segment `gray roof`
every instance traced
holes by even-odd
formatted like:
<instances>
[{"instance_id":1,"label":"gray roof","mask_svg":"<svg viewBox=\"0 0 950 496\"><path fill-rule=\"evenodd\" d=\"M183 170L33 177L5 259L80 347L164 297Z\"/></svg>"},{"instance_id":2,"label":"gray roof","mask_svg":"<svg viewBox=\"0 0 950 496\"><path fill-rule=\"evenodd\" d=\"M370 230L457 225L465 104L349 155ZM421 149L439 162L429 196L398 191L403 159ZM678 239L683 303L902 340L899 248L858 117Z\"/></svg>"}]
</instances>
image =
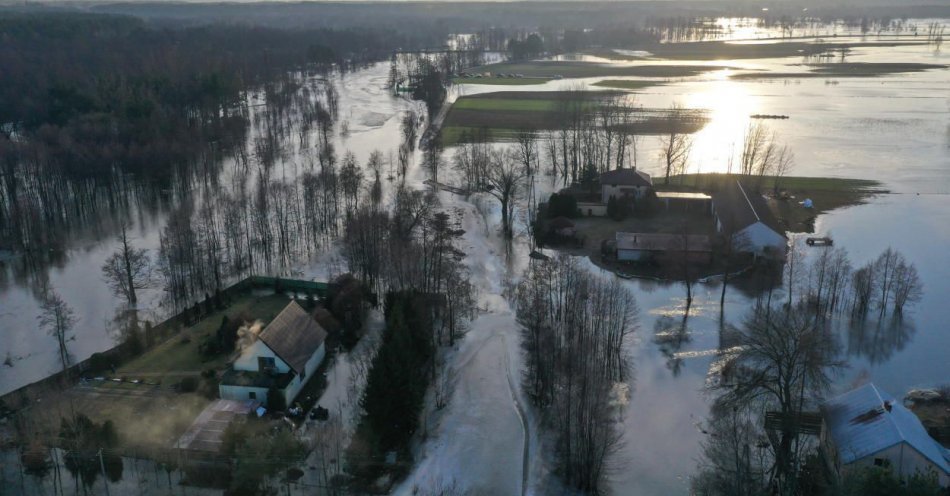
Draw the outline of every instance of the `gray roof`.
<instances>
[{"instance_id":1,"label":"gray roof","mask_svg":"<svg viewBox=\"0 0 950 496\"><path fill-rule=\"evenodd\" d=\"M298 374L304 371L307 362L326 339L327 333L301 306L292 300L259 335L259 339Z\"/></svg>"},{"instance_id":2,"label":"gray roof","mask_svg":"<svg viewBox=\"0 0 950 496\"><path fill-rule=\"evenodd\" d=\"M684 239L683 235L677 234L651 233L634 233L616 232L615 236L616 246L618 250L666 251L683 251L685 242L686 251L693 252L711 252L711 244L709 236L703 235L689 235Z\"/></svg>"},{"instance_id":3,"label":"gray roof","mask_svg":"<svg viewBox=\"0 0 950 496\"><path fill-rule=\"evenodd\" d=\"M652 180L650 175L636 169L619 169L606 172L600 175L599 180L601 185L610 185L614 186L618 185L635 186L652 186Z\"/></svg>"},{"instance_id":4,"label":"gray roof","mask_svg":"<svg viewBox=\"0 0 950 496\"><path fill-rule=\"evenodd\" d=\"M842 464L849 464L893 446L905 442L918 451L935 465L938 469L950 475L950 466L944 456L946 452L927 432L916 416L887 393L880 390L874 385L870 383L829 400L823 405L822 410L829 433L834 441Z\"/></svg>"},{"instance_id":5,"label":"gray roof","mask_svg":"<svg viewBox=\"0 0 950 496\"><path fill-rule=\"evenodd\" d=\"M726 232L738 232L755 223L761 222L777 233L784 236L784 230L779 224L762 196L754 191L746 187L738 180L732 181L727 181L725 185L713 195L713 202L717 218Z\"/></svg>"}]
</instances>

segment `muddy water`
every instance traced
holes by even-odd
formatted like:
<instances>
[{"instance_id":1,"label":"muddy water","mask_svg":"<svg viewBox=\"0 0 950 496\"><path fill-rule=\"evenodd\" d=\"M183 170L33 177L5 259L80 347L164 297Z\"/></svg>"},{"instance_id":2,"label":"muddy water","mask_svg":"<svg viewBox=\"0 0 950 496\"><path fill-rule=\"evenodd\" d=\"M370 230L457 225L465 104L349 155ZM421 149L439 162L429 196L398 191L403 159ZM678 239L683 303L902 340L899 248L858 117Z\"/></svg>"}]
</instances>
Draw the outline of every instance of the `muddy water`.
<instances>
[{"instance_id":1,"label":"muddy water","mask_svg":"<svg viewBox=\"0 0 950 496\"><path fill-rule=\"evenodd\" d=\"M910 316L915 327L898 333L882 332L839 336L852 366L838 380L838 388L867 377L898 396L911 387L936 385L950 379L950 363L941 357L950 346L950 335L942 329L950 314L942 299L949 289L950 271L946 250L950 243L950 70L880 77L732 82L724 71L653 87L637 94L638 102L649 107L665 107L675 101L711 110L712 122L696 138L691 171L725 171L752 113L787 114L791 118L769 123L797 153L796 175L875 178L897 194L878 197L866 205L837 211L818 219L818 231L832 233L837 244L848 248L857 266L891 245L900 250L921 269L926 295ZM697 426L708 412L703 386L719 345L718 285L700 285L680 346L661 345L654 341L654 329L681 315L686 293L682 285L627 281L641 308L640 328L632 349L636 369L633 395L624 415L625 440L611 484L614 493L623 495L684 493L696 465L702 434ZM112 241L92 234L69 250L65 261L49 271L49 279L81 318L71 347L78 359L110 345L113 339L104 324L119 305L101 280L98 268L114 247ZM13 278L8 268L0 281L0 361L10 354L12 367L0 364L0 393L40 378L56 368L53 341L36 327L37 304L27 279ZM350 135L339 140L338 151L353 150L362 162L374 148L393 153L400 142L399 114L415 105L389 96L384 88L388 67L384 64L347 75L339 86L344 119ZM846 61L889 61L950 64L950 53L927 47L902 47L893 49L855 50ZM453 95L488 91L551 90L600 81L596 79L559 81L535 87L462 86ZM155 249L163 218L159 215L140 220L134 227L140 246ZM803 62L795 59L716 62L737 67L795 70L784 66ZM738 323L750 301L738 291L728 292L726 319ZM659 172L655 140L644 138L638 159L641 169ZM315 277L328 271L329 260L300 263L299 272ZM144 305L159 313L157 289L146 294Z\"/></svg>"}]
</instances>

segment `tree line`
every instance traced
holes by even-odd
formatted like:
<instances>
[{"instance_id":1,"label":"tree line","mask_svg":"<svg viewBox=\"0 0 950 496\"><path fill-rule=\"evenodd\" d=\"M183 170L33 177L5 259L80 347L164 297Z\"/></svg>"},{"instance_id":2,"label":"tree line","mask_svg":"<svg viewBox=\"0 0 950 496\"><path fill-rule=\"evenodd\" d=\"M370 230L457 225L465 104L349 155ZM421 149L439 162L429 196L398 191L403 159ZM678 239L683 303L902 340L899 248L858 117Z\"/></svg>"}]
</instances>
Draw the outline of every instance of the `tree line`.
<instances>
[{"instance_id":1,"label":"tree line","mask_svg":"<svg viewBox=\"0 0 950 496\"><path fill-rule=\"evenodd\" d=\"M517 316L521 331L526 367L523 384L527 395L542 415L542 423L553 435L557 472L566 484L583 492L595 494L603 490L603 484L611 466L611 458L622 440L617 420L619 410L626 400L627 382L631 377L631 364L625 348L635 328L636 306L633 295L615 278L606 280L587 272L570 257L562 255L551 261L533 261L516 292Z\"/></svg>"}]
</instances>

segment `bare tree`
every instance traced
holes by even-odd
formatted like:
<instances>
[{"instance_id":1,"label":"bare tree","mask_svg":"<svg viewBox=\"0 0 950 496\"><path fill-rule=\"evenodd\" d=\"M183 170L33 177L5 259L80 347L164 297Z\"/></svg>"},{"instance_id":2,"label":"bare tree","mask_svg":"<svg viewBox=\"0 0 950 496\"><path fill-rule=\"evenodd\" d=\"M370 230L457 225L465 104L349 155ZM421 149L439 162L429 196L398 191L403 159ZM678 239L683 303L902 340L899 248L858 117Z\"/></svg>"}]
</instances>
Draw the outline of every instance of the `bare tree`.
<instances>
[{"instance_id":1,"label":"bare tree","mask_svg":"<svg viewBox=\"0 0 950 496\"><path fill-rule=\"evenodd\" d=\"M67 369L71 363L67 343L70 339L70 332L78 320L75 316L74 312L54 289L46 287L41 297L41 313L38 317L39 325L45 329L50 336L56 339L58 347L58 351L63 370Z\"/></svg>"},{"instance_id":2,"label":"bare tree","mask_svg":"<svg viewBox=\"0 0 950 496\"><path fill-rule=\"evenodd\" d=\"M495 151L491 156L487 178L489 194L495 197L500 203L502 214L502 227L505 237L509 238L513 235L512 224L515 202L522 189L522 184L525 177L524 170L519 164L507 159L501 151Z\"/></svg>"},{"instance_id":3,"label":"bare tree","mask_svg":"<svg viewBox=\"0 0 950 496\"><path fill-rule=\"evenodd\" d=\"M730 409L776 409L781 417L780 438L775 448L774 476L781 487L794 483L797 474L793 464L798 463L794 446L797 441L797 423L801 413L810 401L820 397L830 386L832 375L845 364L838 357L838 348L833 336L811 312L800 310L783 312L754 312L747 320L743 328L735 330L728 338L738 351L723 370L723 381L714 387L724 393L716 400L719 407Z\"/></svg>"},{"instance_id":4,"label":"bare tree","mask_svg":"<svg viewBox=\"0 0 950 496\"><path fill-rule=\"evenodd\" d=\"M665 164L665 184L669 184L671 175L685 172L686 165L692 145L692 140L689 135L679 132L675 124L670 124L669 130L661 139L661 156ZM676 113L682 108L675 104L671 107L671 112Z\"/></svg>"},{"instance_id":5,"label":"bare tree","mask_svg":"<svg viewBox=\"0 0 950 496\"><path fill-rule=\"evenodd\" d=\"M106 260L101 269L103 276L113 292L126 298L129 304L133 305L137 303L137 290L147 288L151 283L151 260L146 249L137 249L131 244L127 231L127 227L123 225L117 239L120 244L119 249Z\"/></svg>"}]
</instances>

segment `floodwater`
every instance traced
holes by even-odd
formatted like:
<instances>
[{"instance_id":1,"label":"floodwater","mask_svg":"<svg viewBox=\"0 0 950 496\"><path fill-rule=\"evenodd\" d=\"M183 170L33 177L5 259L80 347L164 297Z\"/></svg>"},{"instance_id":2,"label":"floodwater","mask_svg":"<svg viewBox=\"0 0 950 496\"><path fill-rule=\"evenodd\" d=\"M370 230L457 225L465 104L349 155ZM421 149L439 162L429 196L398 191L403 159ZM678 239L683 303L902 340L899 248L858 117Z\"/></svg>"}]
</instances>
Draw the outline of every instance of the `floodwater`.
<instances>
[{"instance_id":1,"label":"floodwater","mask_svg":"<svg viewBox=\"0 0 950 496\"><path fill-rule=\"evenodd\" d=\"M878 179L892 194L877 196L867 204L832 212L818 219L816 231L833 235L837 246L848 249L854 266L861 265L891 245L919 267L925 287L924 297L908 316L909 328L838 336L851 365L835 383L839 391L859 380L871 380L896 396L911 388L935 386L950 381L950 361L944 359L950 340L944 324L950 320L950 308L942 300L950 291L950 266L946 252L950 244L950 69L872 78L828 78L746 81L730 80L728 70L670 82L636 93L637 102L647 107L667 107L674 102L710 110L711 123L697 135L689 170L706 172L726 171L753 113L784 114L790 119L767 122L797 155L793 175ZM610 485L614 495L686 494L690 474L694 473L703 436L699 427L709 410L703 388L719 347L719 285L698 285L686 329L676 346L654 340L654 330L680 317L686 300L683 285L627 280L641 310L639 328L631 348L635 370L632 397L623 414L624 441ZM71 347L78 360L111 345L113 339L105 324L120 302L108 292L98 270L115 245L106 235L92 233L70 248L63 262L49 271L48 279L80 317ZM9 357L10 365L0 365L0 394L39 379L56 369L54 342L35 325L39 308L28 278L14 277L11 268L0 268L0 361ZM348 121L349 135L338 143L338 152L353 151L362 162L374 148L394 153L400 142L399 121L401 113L418 105L390 96L384 87L389 65L381 64L345 76L339 84L341 120ZM849 62L893 61L950 64L950 51L929 46L905 46L893 48L855 49L845 60ZM524 87L468 85L453 90L453 97L477 92L551 90L590 85L603 77ZM138 245L155 250L163 215L143 215L134 227ZM719 65L788 71L800 70L801 58L715 62ZM649 172L658 173L657 140L645 137L639 149L638 166ZM727 294L726 321L740 323L751 300L733 289ZM297 269L308 276L323 273L322 261L302 261ZM146 293L142 305L160 315L158 289ZM487 270L506 271L496 255ZM485 432L484 443L492 443L491 432ZM514 252L523 263L526 252ZM422 177L418 167L410 175Z\"/></svg>"}]
</instances>

